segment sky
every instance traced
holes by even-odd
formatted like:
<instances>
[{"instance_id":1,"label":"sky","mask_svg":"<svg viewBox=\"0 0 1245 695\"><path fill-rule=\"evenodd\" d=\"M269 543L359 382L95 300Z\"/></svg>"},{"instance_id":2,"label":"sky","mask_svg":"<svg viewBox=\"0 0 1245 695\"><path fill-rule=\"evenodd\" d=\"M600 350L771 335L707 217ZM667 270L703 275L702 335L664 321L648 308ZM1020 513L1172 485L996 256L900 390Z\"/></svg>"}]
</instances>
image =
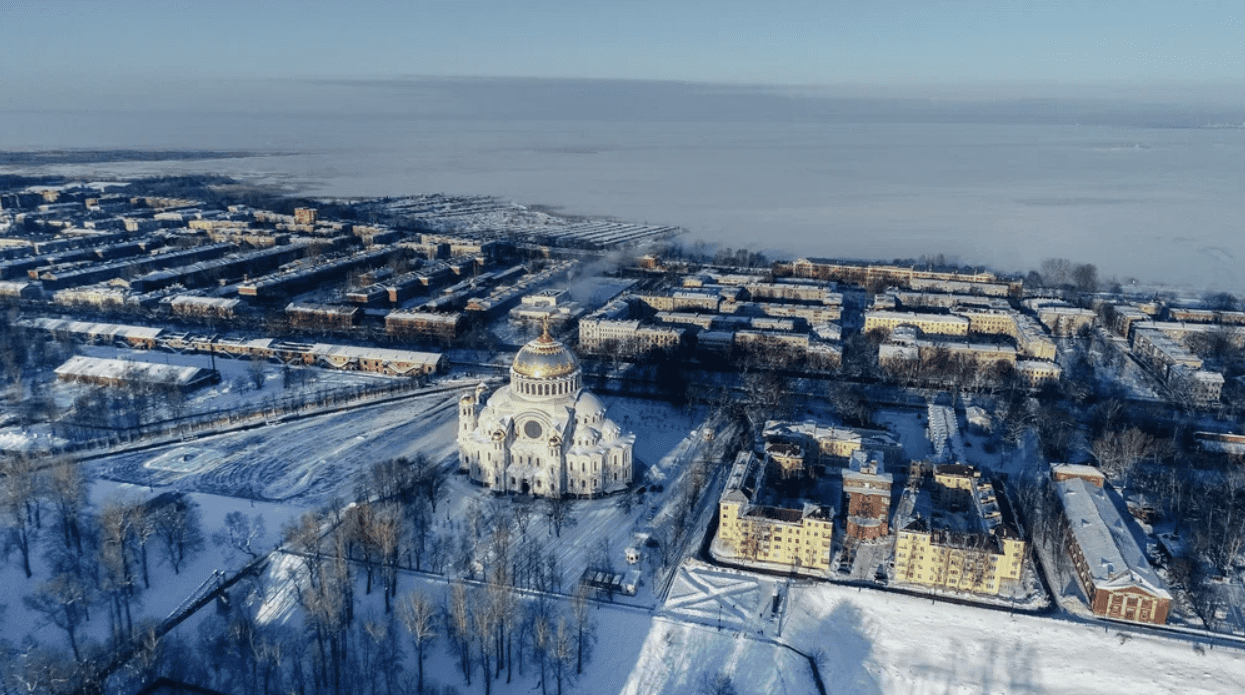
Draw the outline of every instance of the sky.
<instances>
[{"instance_id":1,"label":"sky","mask_svg":"<svg viewBox=\"0 0 1245 695\"><path fill-rule=\"evenodd\" d=\"M752 84L870 86L1034 84L1077 85L1105 83L1132 85L1240 83L1245 77L1245 6L1238 2L1077 0L943 2L938 0L748 2L728 0L361 0L353 3L330 0L2 0L0 10L0 89L20 89L55 81L59 88L92 90L158 78L201 79L463 77L603 78Z\"/></svg>"}]
</instances>

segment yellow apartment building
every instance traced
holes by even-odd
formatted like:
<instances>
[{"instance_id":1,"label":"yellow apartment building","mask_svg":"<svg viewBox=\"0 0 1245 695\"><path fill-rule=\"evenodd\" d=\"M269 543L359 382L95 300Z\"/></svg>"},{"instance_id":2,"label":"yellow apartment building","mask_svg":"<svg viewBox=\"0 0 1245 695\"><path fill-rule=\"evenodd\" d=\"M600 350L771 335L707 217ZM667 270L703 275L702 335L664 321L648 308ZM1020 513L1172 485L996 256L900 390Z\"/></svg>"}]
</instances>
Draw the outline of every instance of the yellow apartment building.
<instances>
[{"instance_id":1,"label":"yellow apartment building","mask_svg":"<svg viewBox=\"0 0 1245 695\"><path fill-rule=\"evenodd\" d=\"M988 533L960 533L942 530L932 530L924 519L916 518L896 533L894 580L974 593L998 594L1005 581L1021 579L1025 544L1014 532L1001 526Z\"/></svg>"},{"instance_id":2,"label":"yellow apartment building","mask_svg":"<svg viewBox=\"0 0 1245 695\"><path fill-rule=\"evenodd\" d=\"M887 311L870 311L866 313L863 332L868 333L875 330L892 331L901 326L912 326L918 328L924 334L960 336L968 336L970 321L966 317L947 314Z\"/></svg>"},{"instance_id":3,"label":"yellow apartment building","mask_svg":"<svg viewBox=\"0 0 1245 695\"><path fill-rule=\"evenodd\" d=\"M736 460L719 503L718 532L710 551L716 559L737 562L760 562L816 571L829 571L833 532L833 510L829 507L807 502L798 509L753 504L753 500L764 483L766 468L751 452L745 452Z\"/></svg>"}]
</instances>

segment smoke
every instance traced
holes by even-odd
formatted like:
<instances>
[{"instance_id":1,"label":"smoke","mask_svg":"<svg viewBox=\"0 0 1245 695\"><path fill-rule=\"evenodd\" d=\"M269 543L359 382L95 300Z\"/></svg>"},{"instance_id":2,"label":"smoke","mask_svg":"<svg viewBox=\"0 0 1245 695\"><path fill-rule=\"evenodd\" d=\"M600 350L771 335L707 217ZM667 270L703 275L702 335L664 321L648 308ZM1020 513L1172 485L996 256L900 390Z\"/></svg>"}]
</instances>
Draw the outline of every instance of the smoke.
<instances>
[{"instance_id":1,"label":"smoke","mask_svg":"<svg viewBox=\"0 0 1245 695\"><path fill-rule=\"evenodd\" d=\"M613 250L588 264L580 266L568 280L569 284L567 288L570 299L586 307L594 307L604 303L621 291L618 283L608 283L601 281L607 277L616 277L620 269L633 264L634 260L638 255L642 255L645 251L635 248Z\"/></svg>"}]
</instances>

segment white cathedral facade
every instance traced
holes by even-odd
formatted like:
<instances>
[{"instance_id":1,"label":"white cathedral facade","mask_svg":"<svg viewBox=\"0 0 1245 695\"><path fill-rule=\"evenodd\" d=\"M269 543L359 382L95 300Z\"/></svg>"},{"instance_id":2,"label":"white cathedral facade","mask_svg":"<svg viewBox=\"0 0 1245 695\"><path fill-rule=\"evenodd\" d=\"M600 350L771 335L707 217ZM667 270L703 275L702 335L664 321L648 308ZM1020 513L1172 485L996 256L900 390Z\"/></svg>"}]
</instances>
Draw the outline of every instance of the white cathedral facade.
<instances>
[{"instance_id":1,"label":"white cathedral facade","mask_svg":"<svg viewBox=\"0 0 1245 695\"><path fill-rule=\"evenodd\" d=\"M573 496L593 497L625 489L632 481L634 434L624 433L618 425L607 418L603 403L582 386L582 371L575 355L563 344L545 333L523 347L515 357L510 372L510 385L501 387L484 402L486 388L483 384L460 399L458 441L461 468L475 482L498 493L514 493L548 497Z\"/></svg>"}]
</instances>

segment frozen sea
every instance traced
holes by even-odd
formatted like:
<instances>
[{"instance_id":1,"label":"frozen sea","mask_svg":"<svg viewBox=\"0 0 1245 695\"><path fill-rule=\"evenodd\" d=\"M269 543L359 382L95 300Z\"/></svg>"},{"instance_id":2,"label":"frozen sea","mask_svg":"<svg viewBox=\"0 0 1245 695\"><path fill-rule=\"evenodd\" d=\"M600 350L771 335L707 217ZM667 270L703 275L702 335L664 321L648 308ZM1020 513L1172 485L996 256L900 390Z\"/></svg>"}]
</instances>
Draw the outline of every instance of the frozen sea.
<instances>
[{"instance_id":1,"label":"frozen sea","mask_svg":"<svg viewBox=\"0 0 1245 695\"><path fill-rule=\"evenodd\" d=\"M763 250L778 258L802 255L887 259L937 254L1006 271L1024 271L1055 255L1097 264L1102 278L1172 284L1195 290L1245 292L1245 129L1206 125L1245 120L1238 111L1077 99L952 102L924 99L824 98L749 90L735 92L671 84L416 80L311 84L275 90L249 84L222 97L110 97L93 106L55 102L49 109L0 100L0 149L91 148L209 148L251 151L265 155L235 159L63 166L54 170L94 178L142 173L208 171L279 183L298 193L328 196L375 196L433 192L494 195L573 213L683 226L691 241Z\"/></svg>"}]
</instances>

